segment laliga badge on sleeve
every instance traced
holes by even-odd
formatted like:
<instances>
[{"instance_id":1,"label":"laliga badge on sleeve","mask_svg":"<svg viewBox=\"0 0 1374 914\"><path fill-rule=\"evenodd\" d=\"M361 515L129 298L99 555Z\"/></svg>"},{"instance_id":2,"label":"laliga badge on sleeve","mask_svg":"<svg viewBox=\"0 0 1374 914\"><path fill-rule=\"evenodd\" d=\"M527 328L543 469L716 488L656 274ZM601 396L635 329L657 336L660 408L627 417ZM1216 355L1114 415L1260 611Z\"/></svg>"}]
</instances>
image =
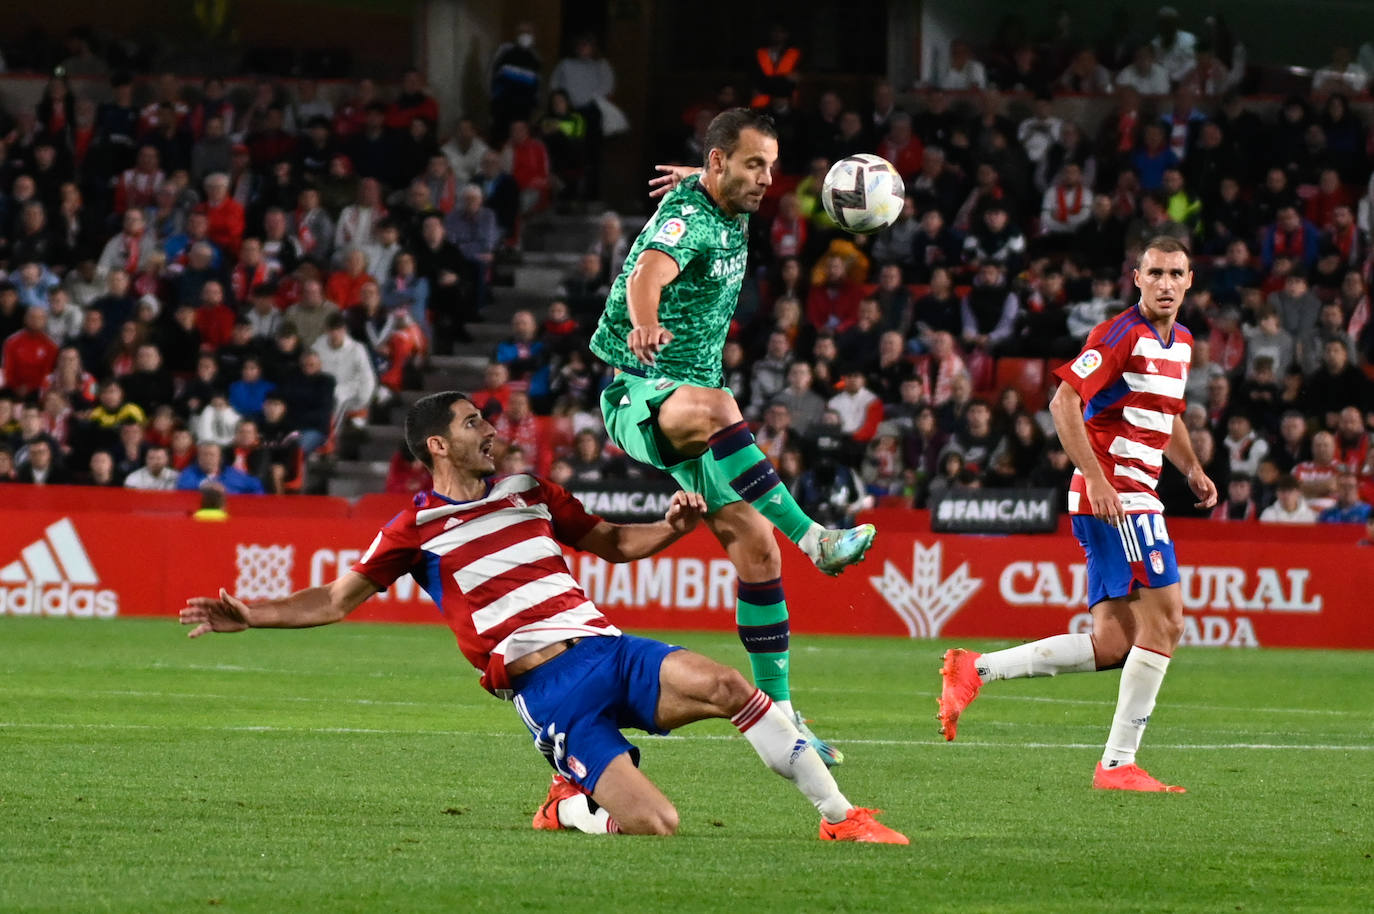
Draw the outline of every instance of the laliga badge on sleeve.
<instances>
[{"instance_id":1,"label":"laliga badge on sleeve","mask_svg":"<svg viewBox=\"0 0 1374 914\"><path fill-rule=\"evenodd\" d=\"M671 218L664 222L652 240L654 241L675 247L685 232L685 224L680 218Z\"/></svg>"},{"instance_id":2,"label":"laliga badge on sleeve","mask_svg":"<svg viewBox=\"0 0 1374 914\"><path fill-rule=\"evenodd\" d=\"M1101 366L1103 360L1101 355L1096 349L1090 349L1083 352L1071 366L1072 372L1081 378L1085 379Z\"/></svg>"}]
</instances>

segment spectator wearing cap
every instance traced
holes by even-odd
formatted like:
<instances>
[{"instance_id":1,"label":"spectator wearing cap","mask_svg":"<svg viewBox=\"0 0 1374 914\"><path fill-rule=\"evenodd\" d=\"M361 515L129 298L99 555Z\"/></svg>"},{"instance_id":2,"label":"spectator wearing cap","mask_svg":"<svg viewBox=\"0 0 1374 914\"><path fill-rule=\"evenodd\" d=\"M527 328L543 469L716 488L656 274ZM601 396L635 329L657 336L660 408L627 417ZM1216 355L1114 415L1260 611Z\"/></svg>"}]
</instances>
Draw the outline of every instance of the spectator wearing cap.
<instances>
[{"instance_id":1,"label":"spectator wearing cap","mask_svg":"<svg viewBox=\"0 0 1374 914\"><path fill-rule=\"evenodd\" d=\"M325 332L310 348L320 359L322 371L334 378L334 413L336 417L347 417L357 426L365 424L366 411L372 403L377 386L376 374L366 346L349 335L347 320L343 314L335 313L327 319Z\"/></svg>"}]
</instances>

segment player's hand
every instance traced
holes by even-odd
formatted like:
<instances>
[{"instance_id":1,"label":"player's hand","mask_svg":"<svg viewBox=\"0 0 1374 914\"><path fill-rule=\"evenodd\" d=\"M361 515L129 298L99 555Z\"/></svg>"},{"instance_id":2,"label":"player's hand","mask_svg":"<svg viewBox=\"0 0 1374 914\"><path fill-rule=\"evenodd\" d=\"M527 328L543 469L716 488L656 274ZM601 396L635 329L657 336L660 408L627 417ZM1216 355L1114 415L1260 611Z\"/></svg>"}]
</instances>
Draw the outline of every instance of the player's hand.
<instances>
[{"instance_id":1,"label":"player's hand","mask_svg":"<svg viewBox=\"0 0 1374 914\"><path fill-rule=\"evenodd\" d=\"M1114 526L1118 526L1125 521L1125 512L1118 494L1105 480L1097 481L1090 478L1085 478L1086 495L1095 517Z\"/></svg>"},{"instance_id":2,"label":"player's hand","mask_svg":"<svg viewBox=\"0 0 1374 914\"><path fill-rule=\"evenodd\" d=\"M655 362L659 351L674 338L672 332L658 325L653 325L648 327L634 328L627 337L627 345L630 350L643 365L652 366Z\"/></svg>"},{"instance_id":3,"label":"player's hand","mask_svg":"<svg viewBox=\"0 0 1374 914\"><path fill-rule=\"evenodd\" d=\"M218 598L195 597L188 600L187 606L180 611L179 619L182 625L196 625L187 637L196 638L210 632L231 633L242 631L250 627L248 620L249 608L222 588Z\"/></svg>"},{"instance_id":4,"label":"player's hand","mask_svg":"<svg viewBox=\"0 0 1374 914\"><path fill-rule=\"evenodd\" d=\"M679 491L674 494L664 519L676 533L685 534L695 528L706 512L707 507L703 494Z\"/></svg>"},{"instance_id":5,"label":"player's hand","mask_svg":"<svg viewBox=\"0 0 1374 914\"><path fill-rule=\"evenodd\" d=\"M651 199L664 196L684 179L693 174L699 173L702 169L698 167L666 165L656 165L654 170L663 173L649 180Z\"/></svg>"},{"instance_id":6,"label":"player's hand","mask_svg":"<svg viewBox=\"0 0 1374 914\"><path fill-rule=\"evenodd\" d=\"M1210 508L1216 505L1218 498L1218 493L1214 482L1207 476L1200 466L1187 476L1187 480L1193 492L1200 500L1194 506L1200 508Z\"/></svg>"}]
</instances>

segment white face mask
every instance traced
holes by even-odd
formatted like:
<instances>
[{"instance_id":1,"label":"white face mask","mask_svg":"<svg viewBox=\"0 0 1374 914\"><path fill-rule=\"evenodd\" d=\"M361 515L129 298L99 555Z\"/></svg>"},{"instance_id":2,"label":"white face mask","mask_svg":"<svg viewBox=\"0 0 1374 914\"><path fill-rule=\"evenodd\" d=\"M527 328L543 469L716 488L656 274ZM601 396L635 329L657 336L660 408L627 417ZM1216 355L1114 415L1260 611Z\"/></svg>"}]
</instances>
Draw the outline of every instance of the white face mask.
<instances>
[{"instance_id":1,"label":"white face mask","mask_svg":"<svg viewBox=\"0 0 1374 914\"><path fill-rule=\"evenodd\" d=\"M520 47L528 49L534 44L534 37L532 33L525 32L518 35L516 39L516 42Z\"/></svg>"}]
</instances>

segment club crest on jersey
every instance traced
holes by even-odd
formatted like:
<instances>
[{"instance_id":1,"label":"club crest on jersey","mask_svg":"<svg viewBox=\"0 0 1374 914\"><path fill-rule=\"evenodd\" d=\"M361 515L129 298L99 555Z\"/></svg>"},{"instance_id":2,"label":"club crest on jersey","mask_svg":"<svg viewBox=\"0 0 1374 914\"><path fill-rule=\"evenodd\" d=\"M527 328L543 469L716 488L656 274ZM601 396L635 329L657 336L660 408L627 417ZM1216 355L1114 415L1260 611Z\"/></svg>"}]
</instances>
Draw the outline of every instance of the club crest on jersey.
<instances>
[{"instance_id":1,"label":"club crest on jersey","mask_svg":"<svg viewBox=\"0 0 1374 914\"><path fill-rule=\"evenodd\" d=\"M1096 349L1089 349L1082 353L1072 365L1071 370L1081 378L1085 379L1101 366L1103 360L1101 355Z\"/></svg>"},{"instance_id":2,"label":"club crest on jersey","mask_svg":"<svg viewBox=\"0 0 1374 914\"><path fill-rule=\"evenodd\" d=\"M675 247L685 232L685 223L681 219L671 218L662 225L653 239L654 241Z\"/></svg>"},{"instance_id":3,"label":"club crest on jersey","mask_svg":"<svg viewBox=\"0 0 1374 914\"><path fill-rule=\"evenodd\" d=\"M520 494L515 494L510 496L509 500L512 506L519 508L523 508L527 507L527 503Z\"/></svg>"},{"instance_id":4,"label":"club crest on jersey","mask_svg":"<svg viewBox=\"0 0 1374 914\"><path fill-rule=\"evenodd\" d=\"M1162 555L1159 550L1152 550L1149 554L1149 559L1150 567L1157 576L1164 573L1164 563Z\"/></svg>"}]
</instances>

